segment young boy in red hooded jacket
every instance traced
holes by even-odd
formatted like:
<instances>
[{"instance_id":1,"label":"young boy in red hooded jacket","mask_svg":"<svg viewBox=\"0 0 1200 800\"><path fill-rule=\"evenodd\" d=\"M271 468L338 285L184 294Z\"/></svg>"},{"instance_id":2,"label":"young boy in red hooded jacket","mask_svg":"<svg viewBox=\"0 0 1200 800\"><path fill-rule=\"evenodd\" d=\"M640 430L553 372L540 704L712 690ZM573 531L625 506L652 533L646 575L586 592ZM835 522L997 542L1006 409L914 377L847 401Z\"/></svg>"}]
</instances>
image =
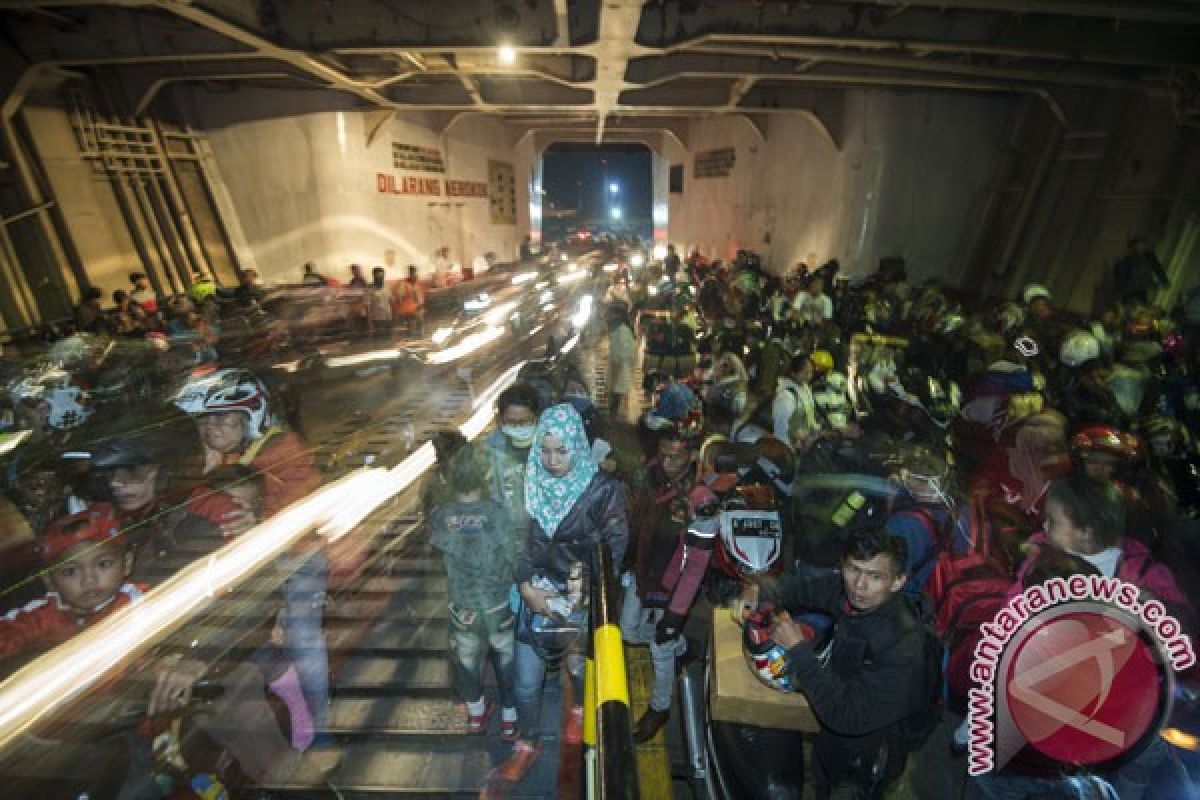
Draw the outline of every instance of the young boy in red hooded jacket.
<instances>
[{"instance_id":1,"label":"young boy in red hooded jacket","mask_svg":"<svg viewBox=\"0 0 1200 800\"><path fill-rule=\"evenodd\" d=\"M109 503L97 503L82 511L52 522L37 548L42 561L48 570L45 579L49 590L45 595L0 617L0 657L6 658L37 650L48 649L64 642L80 631L121 608L141 600L143 590L128 581L134 560L121 533L116 510Z\"/></svg>"}]
</instances>

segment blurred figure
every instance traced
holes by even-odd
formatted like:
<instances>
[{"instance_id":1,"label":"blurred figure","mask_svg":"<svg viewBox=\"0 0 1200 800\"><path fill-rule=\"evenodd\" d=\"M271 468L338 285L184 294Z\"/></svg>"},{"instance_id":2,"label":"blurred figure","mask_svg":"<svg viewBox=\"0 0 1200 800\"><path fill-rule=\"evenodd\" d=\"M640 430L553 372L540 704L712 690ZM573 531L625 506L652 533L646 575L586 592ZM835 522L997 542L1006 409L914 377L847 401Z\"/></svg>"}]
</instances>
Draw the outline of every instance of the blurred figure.
<instances>
[{"instance_id":1,"label":"blurred figure","mask_svg":"<svg viewBox=\"0 0 1200 800\"><path fill-rule=\"evenodd\" d=\"M630 326L628 312L623 306L615 305L608 311L609 330L608 369L609 413L617 417L624 413L626 398L632 388L637 355L637 344Z\"/></svg>"},{"instance_id":2,"label":"blurred figure","mask_svg":"<svg viewBox=\"0 0 1200 800\"><path fill-rule=\"evenodd\" d=\"M425 299L423 290L420 284L417 267L409 264L407 271L407 276L393 287L392 294L393 312L395 317L401 321L407 328L410 336L422 336Z\"/></svg>"},{"instance_id":3,"label":"blurred figure","mask_svg":"<svg viewBox=\"0 0 1200 800\"><path fill-rule=\"evenodd\" d=\"M131 300L128 292L118 289L113 292L112 297L115 307L109 312L111 329L114 334L137 336L152 328L153 326L148 315L142 307Z\"/></svg>"},{"instance_id":4,"label":"blurred figure","mask_svg":"<svg viewBox=\"0 0 1200 800\"><path fill-rule=\"evenodd\" d=\"M488 436L485 442L490 463L491 483L490 496L506 508L519 528L526 526L529 519L525 506L525 476L530 449L532 445L538 417L541 407L537 391L526 383L516 383L505 390L497 397L498 428Z\"/></svg>"},{"instance_id":5,"label":"blurred figure","mask_svg":"<svg viewBox=\"0 0 1200 800\"><path fill-rule=\"evenodd\" d=\"M363 274L361 265L357 264L350 264L351 277L350 281L346 284L348 288L366 288L368 284Z\"/></svg>"},{"instance_id":6,"label":"blurred figure","mask_svg":"<svg viewBox=\"0 0 1200 800\"><path fill-rule=\"evenodd\" d=\"M512 742L517 739L517 713L513 682L514 646L514 614L511 604L517 549L517 533L504 507L486 496L490 468L486 454L478 446L466 445L451 458L448 471L453 497L435 507L430 518L430 544L442 554L449 585L449 607L451 627L451 651L454 686L467 711L467 733L483 733L493 707L484 695L484 659L490 659L496 676L501 710L501 739Z\"/></svg>"},{"instance_id":7,"label":"blurred figure","mask_svg":"<svg viewBox=\"0 0 1200 800\"><path fill-rule=\"evenodd\" d=\"M180 391L175 400L177 406L194 418L203 445L205 474L221 466L236 464L248 465L264 476L263 507L266 516L271 516L316 489L321 483L310 448L300 435L284 426L280 417L271 406L271 396L265 385L250 370L231 368L194 378Z\"/></svg>"},{"instance_id":8,"label":"blurred figure","mask_svg":"<svg viewBox=\"0 0 1200 800\"><path fill-rule=\"evenodd\" d=\"M449 478L449 465L453 457L467 442L466 437L457 429L444 429L436 432L430 440L435 452L435 464L422 486L421 506L426 516L430 515L435 507L453 499L454 487ZM489 469L489 481L491 477Z\"/></svg>"},{"instance_id":9,"label":"blurred figure","mask_svg":"<svg viewBox=\"0 0 1200 800\"><path fill-rule=\"evenodd\" d=\"M1161 263L1149 242L1139 237L1129 239L1125 255L1113 265L1113 282L1120 302L1127 310L1135 306L1148 303L1152 294L1168 286L1169 282Z\"/></svg>"},{"instance_id":10,"label":"blurred figure","mask_svg":"<svg viewBox=\"0 0 1200 800\"><path fill-rule=\"evenodd\" d=\"M105 332L107 328L104 310L101 305L103 294L101 290L95 287L88 287L84 292L80 304L75 308L74 313L76 328L80 331L94 333Z\"/></svg>"},{"instance_id":11,"label":"blurred figure","mask_svg":"<svg viewBox=\"0 0 1200 800\"><path fill-rule=\"evenodd\" d=\"M205 474L227 465L249 466L261 477L262 515L269 517L318 488L321 482L310 447L296 432L286 430L271 407L268 389L252 372L237 368L222 370L194 379L178 393L175 404L194 418L202 442ZM317 732L326 729L329 699L328 657L321 626L330 567L324 551L291 553L284 562L289 573L282 586L286 606L281 618L285 651L296 668Z\"/></svg>"},{"instance_id":12,"label":"blurred figure","mask_svg":"<svg viewBox=\"0 0 1200 800\"><path fill-rule=\"evenodd\" d=\"M218 291L218 286L213 277L204 273L198 269L193 269L191 275L191 282L187 290L187 297L199 308L206 304L214 301Z\"/></svg>"},{"instance_id":13,"label":"blurred figure","mask_svg":"<svg viewBox=\"0 0 1200 800\"><path fill-rule=\"evenodd\" d=\"M60 459L51 456L36 460L24 461L12 480L12 495L16 505L35 535L40 536L54 519L83 510L86 505L83 499L77 496L66 475Z\"/></svg>"},{"instance_id":14,"label":"blurred figure","mask_svg":"<svg viewBox=\"0 0 1200 800\"><path fill-rule=\"evenodd\" d=\"M393 316L386 285L386 270L380 266L372 268L372 278L367 299L369 328L374 335L386 335L391 329Z\"/></svg>"},{"instance_id":15,"label":"blurred figure","mask_svg":"<svg viewBox=\"0 0 1200 800\"><path fill-rule=\"evenodd\" d=\"M148 278L144 273L137 272L129 274L129 279L133 288L130 294L131 301L139 305L149 315L153 316L158 314L160 310L158 295L151 286Z\"/></svg>"},{"instance_id":16,"label":"blurred figure","mask_svg":"<svg viewBox=\"0 0 1200 800\"><path fill-rule=\"evenodd\" d=\"M240 272L238 285L232 292L232 298L238 306L245 310L251 310L259 308L265 296L265 292L259 284L259 272L254 269L247 269Z\"/></svg>"},{"instance_id":17,"label":"blurred figure","mask_svg":"<svg viewBox=\"0 0 1200 800\"><path fill-rule=\"evenodd\" d=\"M92 453L91 463L106 485L121 526L129 530L130 548L134 556L134 570L138 580L150 583L160 582L201 556L216 549L223 543L222 531L216 524L171 503L167 497L170 480L170 469L166 462L163 445L145 436L110 439ZM232 503L227 503L226 510L232 510Z\"/></svg>"},{"instance_id":18,"label":"blurred figure","mask_svg":"<svg viewBox=\"0 0 1200 800\"><path fill-rule=\"evenodd\" d=\"M321 287L329 285L327 279L316 270L316 265L310 261L305 263L303 268L302 285L312 287Z\"/></svg>"}]
</instances>

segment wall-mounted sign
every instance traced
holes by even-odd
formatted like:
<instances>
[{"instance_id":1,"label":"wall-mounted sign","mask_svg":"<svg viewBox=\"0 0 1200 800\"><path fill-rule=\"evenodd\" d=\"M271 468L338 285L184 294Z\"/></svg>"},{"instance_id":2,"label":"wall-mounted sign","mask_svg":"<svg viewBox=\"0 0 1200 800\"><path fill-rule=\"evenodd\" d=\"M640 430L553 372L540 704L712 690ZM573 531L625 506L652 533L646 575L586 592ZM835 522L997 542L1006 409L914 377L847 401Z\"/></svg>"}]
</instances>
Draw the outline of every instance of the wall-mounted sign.
<instances>
[{"instance_id":1,"label":"wall-mounted sign","mask_svg":"<svg viewBox=\"0 0 1200 800\"><path fill-rule=\"evenodd\" d=\"M382 173L377 173L377 190L381 193L399 195L441 196L441 179L412 176L398 176Z\"/></svg>"},{"instance_id":2,"label":"wall-mounted sign","mask_svg":"<svg viewBox=\"0 0 1200 800\"><path fill-rule=\"evenodd\" d=\"M439 173L445 173L444 161L441 153L438 149L396 142L392 143L393 165L395 169Z\"/></svg>"},{"instance_id":3,"label":"wall-mounted sign","mask_svg":"<svg viewBox=\"0 0 1200 800\"><path fill-rule=\"evenodd\" d=\"M409 175L399 176L383 173L376 173L376 186L379 193L398 195L437 196L471 198L488 198L488 186L485 182L474 181L446 180Z\"/></svg>"},{"instance_id":4,"label":"wall-mounted sign","mask_svg":"<svg viewBox=\"0 0 1200 800\"><path fill-rule=\"evenodd\" d=\"M488 198L488 184L483 182L471 181L445 180L445 195L451 197L463 197L484 198Z\"/></svg>"},{"instance_id":5,"label":"wall-mounted sign","mask_svg":"<svg viewBox=\"0 0 1200 800\"><path fill-rule=\"evenodd\" d=\"M490 200L490 220L492 224L516 225L517 218L515 179L515 171L512 163L488 160L488 196Z\"/></svg>"},{"instance_id":6,"label":"wall-mounted sign","mask_svg":"<svg viewBox=\"0 0 1200 800\"><path fill-rule=\"evenodd\" d=\"M697 179L727 177L732 171L736 158L736 148L729 147L700 152L695 155L694 162L693 177Z\"/></svg>"}]
</instances>

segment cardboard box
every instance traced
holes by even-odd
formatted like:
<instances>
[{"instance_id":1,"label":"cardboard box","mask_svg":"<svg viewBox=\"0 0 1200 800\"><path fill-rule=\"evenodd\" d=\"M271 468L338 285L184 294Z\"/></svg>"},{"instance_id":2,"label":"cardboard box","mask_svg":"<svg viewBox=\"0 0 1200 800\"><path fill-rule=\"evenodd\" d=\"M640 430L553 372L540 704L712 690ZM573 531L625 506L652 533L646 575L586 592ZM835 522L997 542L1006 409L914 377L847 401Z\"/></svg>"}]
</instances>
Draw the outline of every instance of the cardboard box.
<instances>
[{"instance_id":1,"label":"cardboard box","mask_svg":"<svg viewBox=\"0 0 1200 800\"><path fill-rule=\"evenodd\" d=\"M741 628L733 621L729 608L714 608L712 615L712 640L713 676L709 702L711 718L720 721L813 733L819 731L819 726L805 696L800 693L785 693L768 687L752 672L743 652Z\"/></svg>"}]
</instances>

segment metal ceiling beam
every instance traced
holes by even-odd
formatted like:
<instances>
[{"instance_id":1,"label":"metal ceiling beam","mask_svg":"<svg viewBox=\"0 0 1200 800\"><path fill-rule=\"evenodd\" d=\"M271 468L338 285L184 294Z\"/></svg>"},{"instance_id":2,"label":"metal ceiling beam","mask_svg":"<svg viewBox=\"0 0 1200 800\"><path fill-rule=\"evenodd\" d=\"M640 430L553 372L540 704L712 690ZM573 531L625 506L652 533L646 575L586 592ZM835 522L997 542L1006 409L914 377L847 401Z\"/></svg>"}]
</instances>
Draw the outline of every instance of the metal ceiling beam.
<instances>
[{"instance_id":1,"label":"metal ceiling beam","mask_svg":"<svg viewBox=\"0 0 1200 800\"><path fill-rule=\"evenodd\" d=\"M1067 120L1061 105L1052 93L1043 87L1020 83L961 78L926 76L891 76L875 74L818 74L803 73L791 75L763 75L751 94L767 94L772 88L770 83L805 84L830 88L834 87L911 88L998 93L1029 93L1041 98L1056 117L1065 124ZM623 95L622 107L632 114L641 113L644 107L659 108L674 95L674 91L663 85L627 91ZM779 105L778 98L769 103L739 106L738 112L746 113L772 113L805 110L804 104ZM711 105L681 106L675 105L677 109L690 108L692 113L711 110ZM706 78L715 77L702 74L689 74L678 76L689 78ZM647 98L642 104L637 103L639 94Z\"/></svg>"},{"instance_id":2,"label":"metal ceiling beam","mask_svg":"<svg viewBox=\"0 0 1200 800\"><path fill-rule=\"evenodd\" d=\"M556 36L554 41L554 45L560 47L565 47L570 45L569 29L569 15L568 0L554 0L554 6L556 22Z\"/></svg>"},{"instance_id":3,"label":"metal ceiling beam","mask_svg":"<svg viewBox=\"0 0 1200 800\"><path fill-rule=\"evenodd\" d=\"M370 87L354 80L309 54L280 46L255 33L223 19L195 5L171 0L154 0L152 6L185 19L197 25L252 48L266 56L277 59L332 85L336 88L352 93L374 105L384 107L390 105L389 101Z\"/></svg>"},{"instance_id":4,"label":"metal ceiling beam","mask_svg":"<svg viewBox=\"0 0 1200 800\"><path fill-rule=\"evenodd\" d=\"M1093 0L868 0L823 0L843 5L868 6L889 8L920 7L949 11L995 12L1027 15L1041 15L1099 19L1117 22L1148 22L1172 25L1200 25L1200 17L1193 3L1143 1L1139 0L1114 0L1110 2Z\"/></svg>"},{"instance_id":5,"label":"metal ceiling beam","mask_svg":"<svg viewBox=\"0 0 1200 800\"><path fill-rule=\"evenodd\" d=\"M743 97L752 89L757 82L758 78L754 76L741 76L734 81L730 88L730 96L727 105L727 109L734 110Z\"/></svg>"},{"instance_id":6,"label":"metal ceiling beam","mask_svg":"<svg viewBox=\"0 0 1200 800\"><path fill-rule=\"evenodd\" d=\"M452 72L458 79L471 98L474 106L482 110L486 108L487 104L483 98L477 85L470 75L459 69L453 57L447 59L452 66Z\"/></svg>"},{"instance_id":7,"label":"metal ceiling beam","mask_svg":"<svg viewBox=\"0 0 1200 800\"><path fill-rule=\"evenodd\" d=\"M1008 58L1052 60L1068 62L1160 67L1200 62L1200 30L1177 29L1157 35L1128 31L1112 32L1101 39L1084 31L1071 31L1069 40L1066 31L1043 28L1034 33L1029 30L1035 26L1021 24L1022 36L1006 36L993 28L986 36L975 40L964 37L917 35L905 31L889 34L877 28L869 31L822 32L817 30L788 32L714 32L701 34L672 44L665 51L687 50L703 45L740 45L855 48L871 51L899 51L912 54L930 53L980 55Z\"/></svg>"},{"instance_id":8,"label":"metal ceiling beam","mask_svg":"<svg viewBox=\"0 0 1200 800\"><path fill-rule=\"evenodd\" d=\"M743 46L736 48L700 45L666 56L642 59L631 66L631 82L644 87L669 82L684 73L700 73L707 77L722 78L787 76L795 73L786 62L791 61L845 64L895 70L938 73L1007 81L1084 86L1094 88L1154 92L1162 89L1151 83L1065 69L1036 70L963 64L950 61L868 54L825 48L814 48ZM642 71L655 75L648 80L636 80Z\"/></svg>"},{"instance_id":9,"label":"metal ceiling beam","mask_svg":"<svg viewBox=\"0 0 1200 800\"><path fill-rule=\"evenodd\" d=\"M596 143L602 142L607 117L616 109L621 91L625 88L626 67L631 58L642 53L642 48L634 42L643 4L641 0L604 0L600 5L598 27L599 35L593 51L597 60L597 71L593 94L597 114Z\"/></svg>"},{"instance_id":10,"label":"metal ceiling beam","mask_svg":"<svg viewBox=\"0 0 1200 800\"><path fill-rule=\"evenodd\" d=\"M211 74L182 75L158 78L150 81L141 92L134 106L133 112L134 116L141 116L153 101L162 88L172 83L213 81L267 79L285 79L295 77L290 73L278 71L270 72L228 72L218 71Z\"/></svg>"},{"instance_id":11,"label":"metal ceiling beam","mask_svg":"<svg viewBox=\"0 0 1200 800\"><path fill-rule=\"evenodd\" d=\"M354 94L373 105L387 108L391 103L367 84L355 81L312 55L275 44L262 36L186 0L110 0L106 3L99 0L73 0L69 2L57 0L17 0L0 0L0 10L36 7L71 6L112 6L135 10L156 9L184 20L252 50L256 56L280 61L333 87Z\"/></svg>"}]
</instances>

